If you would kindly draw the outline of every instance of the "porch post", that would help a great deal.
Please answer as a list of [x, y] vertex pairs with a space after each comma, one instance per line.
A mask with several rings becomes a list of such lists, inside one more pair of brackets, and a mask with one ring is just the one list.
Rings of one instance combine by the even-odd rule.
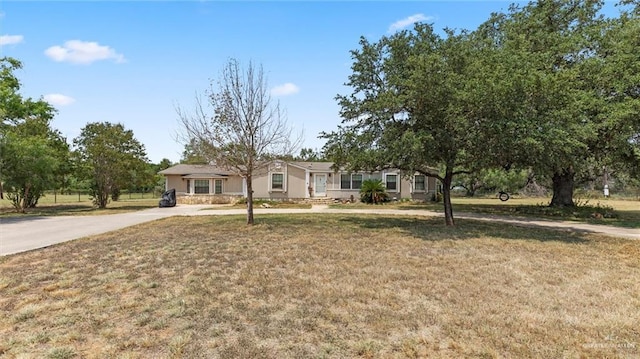
[[308, 190], [310, 186], [310, 173], [308, 169], [305, 169], [305, 176], [306, 180], [305, 182], [306, 186], [305, 191], [305, 198], [310, 198], [310, 191]]
[[244, 197], [246, 198], [247, 196], [247, 182], [245, 177], [242, 177], [242, 192]]

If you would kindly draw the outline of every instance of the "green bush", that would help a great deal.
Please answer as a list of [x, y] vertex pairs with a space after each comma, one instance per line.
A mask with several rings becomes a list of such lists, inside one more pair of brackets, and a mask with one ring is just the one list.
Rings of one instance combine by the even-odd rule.
[[366, 203], [373, 204], [377, 204], [385, 202], [389, 200], [388, 194], [386, 193], [386, 189], [382, 181], [378, 179], [370, 179], [362, 182], [362, 186], [360, 190], [360, 198], [361, 202]]

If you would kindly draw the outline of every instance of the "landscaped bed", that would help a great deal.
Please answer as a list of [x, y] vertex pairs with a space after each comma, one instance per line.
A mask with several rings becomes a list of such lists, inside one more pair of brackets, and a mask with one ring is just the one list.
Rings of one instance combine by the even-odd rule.
[[424, 218], [353, 215], [258, 215], [256, 226], [245, 226], [243, 216], [217, 217], [175, 217], [27, 253], [0, 258], [0, 356], [12, 357], [89, 358], [126, 357], [130, 358], [169, 357], [204, 358], [399, 357], [632, 357], [640, 355], [640, 242], [571, 232], [528, 228], [458, 219], [456, 228], [445, 228], [441, 218]]

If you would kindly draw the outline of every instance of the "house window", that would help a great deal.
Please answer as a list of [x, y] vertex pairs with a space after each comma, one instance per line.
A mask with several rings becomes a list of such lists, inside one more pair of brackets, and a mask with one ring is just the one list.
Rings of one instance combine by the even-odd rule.
[[195, 181], [194, 179], [194, 193], [197, 194], [208, 194], [209, 192], [209, 180], [200, 180], [196, 179]]
[[396, 191], [397, 189], [397, 175], [393, 174], [387, 174], [386, 177], [386, 189], [392, 191]]
[[219, 179], [215, 179], [217, 180], [214, 180], [214, 194], [222, 194], [223, 192], [223, 180]]
[[283, 190], [284, 188], [284, 174], [282, 173], [272, 173], [271, 178], [271, 189], [274, 190]]
[[361, 174], [341, 174], [341, 182], [340, 180], [341, 185], [340, 188], [343, 189], [359, 189], [362, 187], [363, 175]]
[[360, 189], [362, 186], [362, 182], [363, 178], [362, 174], [354, 174], [351, 176], [352, 184], [352, 189]]
[[341, 189], [350, 189], [351, 187], [350, 175], [348, 174], [341, 174]]
[[417, 191], [425, 191], [425, 176], [423, 175], [415, 175], [414, 178], [414, 190]]
[[191, 190], [191, 181], [188, 179], [187, 178], [186, 185], [186, 192], [188, 193], [192, 193]]

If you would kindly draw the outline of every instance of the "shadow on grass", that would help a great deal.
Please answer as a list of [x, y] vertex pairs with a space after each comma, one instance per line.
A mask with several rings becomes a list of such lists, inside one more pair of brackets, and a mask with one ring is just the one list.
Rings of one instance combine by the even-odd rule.
[[493, 237], [505, 239], [520, 240], [551, 241], [558, 241], [568, 243], [585, 243], [589, 241], [583, 235], [590, 232], [577, 230], [538, 228], [534, 228], [530, 226], [522, 226], [505, 223], [488, 222], [465, 219], [457, 219], [455, 227], [447, 227], [443, 222], [442, 218], [387, 217], [380, 216], [360, 216], [356, 217], [343, 217], [339, 221], [352, 224], [364, 229], [382, 229], [395, 228], [406, 232], [414, 237], [429, 241], [450, 240], [462, 240], [483, 237]]
[[619, 212], [619, 218], [615, 220], [615, 224], [611, 225], [617, 225], [622, 227], [633, 228], [640, 228], [640, 210], [634, 211], [630, 211], [626, 210], [628, 211], [623, 211]]
[[122, 205], [109, 207], [102, 209], [96, 208], [89, 204], [62, 204], [60, 205], [51, 205], [26, 209], [25, 213], [18, 213], [12, 208], [3, 208], [0, 212], [0, 216], [3, 220], [11, 218], [22, 218], [26, 219], [38, 217], [49, 216], [89, 215], [105, 215], [126, 212], [132, 212], [155, 207], [156, 206], [144, 205]]
[[38, 206], [34, 208], [27, 208], [24, 213], [20, 213], [16, 212], [14, 208], [4, 208], [0, 211], [0, 215], [7, 217], [11, 216], [18, 217], [37, 216], [58, 215], [62, 213], [85, 212], [92, 210], [94, 208], [90, 205], [76, 204], [59, 204], [61, 205]]
[[104, 212], [104, 214], [109, 214], [109, 212], [139, 211], [151, 208], [155, 208], [159, 206], [133, 205], [129, 206], [127, 205], [128, 206], [114, 207], [109, 207], [102, 209], [100, 209], [94, 208], [93, 211], [98, 212]]
[[[520, 218], [525, 217], [549, 220], [566, 220], [592, 224], [614, 226], [626, 228], [640, 228], [640, 211], [633, 211], [625, 210], [617, 211], [606, 207], [594, 206], [579, 206], [572, 208], [557, 209], [549, 207], [547, 203], [542, 202], [537, 205], [519, 205], [483, 204], [453, 203], [454, 216], [456, 212], [465, 214], [473, 213], [506, 216], [516, 217]], [[443, 212], [442, 206], [433, 206], [427, 207], [425, 204], [424, 209], [429, 209], [438, 212]], [[399, 206], [398, 208], [403, 210], [418, 209], [418, 206]]]
[[47, 217], [45, 216], [32, 216], [28, 215], [26, 216], [0, 216], [0, 224], [11, 224], [23, 222], [33, 221], [33, 222], [44, 219]]

